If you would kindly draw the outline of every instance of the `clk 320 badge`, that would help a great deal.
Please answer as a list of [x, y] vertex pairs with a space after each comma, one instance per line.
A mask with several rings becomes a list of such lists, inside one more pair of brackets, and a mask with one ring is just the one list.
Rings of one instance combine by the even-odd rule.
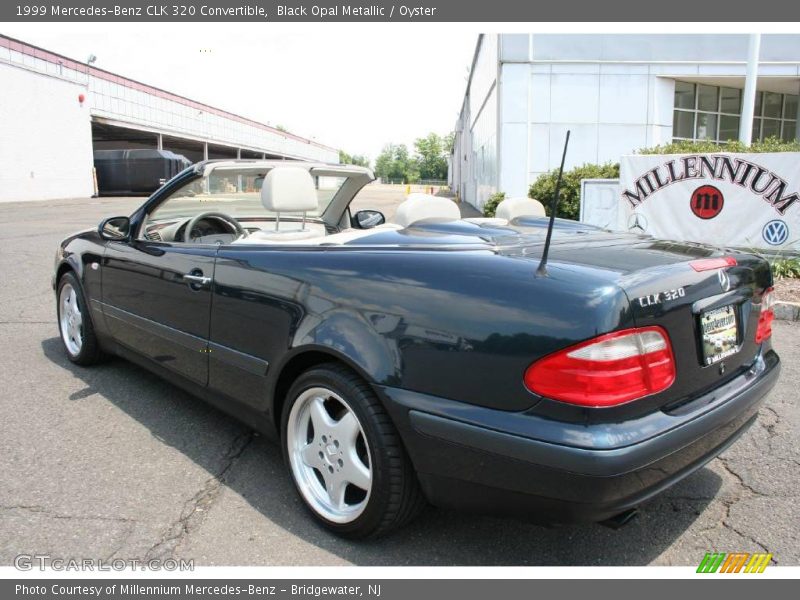
[[685, 291], [683, 287], [678, 287], [680, 288], [659, 292], [637, 298], [641, 307], [646, 307], [661, 304], [664, 302], [681, 298], [685, 296]]

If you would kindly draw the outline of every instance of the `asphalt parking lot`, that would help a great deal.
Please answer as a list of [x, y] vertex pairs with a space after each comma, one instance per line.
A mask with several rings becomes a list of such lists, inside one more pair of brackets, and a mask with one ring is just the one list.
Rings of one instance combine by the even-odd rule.
[[[10, 565], [17, 554], [44, 554], [64, 558], [154, 558], [171, 556], [194, 560], [196, 565], [697, 565], [707, 551], [772, 552], [777, 565], [800, 565], [800, 411], [796, 400], [800, 382], [800, 323], [777, 322], [773, 338], [785, 364], [783, 374], [754, 427], [721, 457], [642, 508], [638, 518], [617, 532], [599, 525], [547, 527], [494, 518], [468, 516], [430, 508], [410, 526], [385, 539], [363, 543], [344, 542], [317, 527], [305, 513], [292, 488], [278, 449], [230, 418], [132, 364], [117, 359], [95, 368], [78, 368], [67, 361], [58, 338], [50, 280], [56, 243], [68, 233], [97, 224], [102, 216], [129, 213], [141, 199], [104, 199], [0, 204], [0, 342], [0, 564]], [[390, 215], [399, 197], [397, 191], [376, 190], [359, 201], [362, 207], [379, 207]]]

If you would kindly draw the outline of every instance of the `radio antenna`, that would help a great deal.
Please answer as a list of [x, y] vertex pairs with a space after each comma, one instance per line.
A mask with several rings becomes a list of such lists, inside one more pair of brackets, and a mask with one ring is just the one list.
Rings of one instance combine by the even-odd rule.
[[551, 205], [551, 213], [541, 260], [538, 268], [536, 272], [537, 276], [547, 276], [547, 270], [546, 265], [547, 263], [557, 209], [560, 189], [563, 173], [565, 160], [571, 131], [567, 130], [560, 167]]

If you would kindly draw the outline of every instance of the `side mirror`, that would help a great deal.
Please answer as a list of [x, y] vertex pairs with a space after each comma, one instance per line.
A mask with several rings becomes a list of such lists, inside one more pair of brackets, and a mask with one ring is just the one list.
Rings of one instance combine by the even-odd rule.
[[361, 210], [356, 213], [353, 218], [353, 225], [358, 228], [363, 229], [370, 229], [386, 222], [384, 215], [381, 212], [373, 210]]
[[130, 219], [126, 216], [119, 216], [105, 219], [101, 222], [98, 228], [99, 235], [105, 240], [114, 241], [123, 241], [128, 239], [130, 235]]

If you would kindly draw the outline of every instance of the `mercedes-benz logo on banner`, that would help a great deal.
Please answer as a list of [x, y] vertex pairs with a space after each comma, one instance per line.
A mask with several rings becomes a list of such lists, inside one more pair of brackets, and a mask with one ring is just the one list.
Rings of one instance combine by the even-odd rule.
[[783, 244], [789, 238], [789, 229], [787, 224], [783, 220], [777, 219], [768, 222], [762, 229], [762, 238], [769, 244], [775, 246]]
[[648, 222], [646, 218], [642, 213], [634, 212], [629, 216], [627, 224], [630, 231], [637, 229], [642, 232], [646, 232], [648, 226]]
[[718, 279], [723, 291], [726, 292], [730, 290], [731, 286], [730, 278], [727, 272], [723, 270], [718, 270]]

